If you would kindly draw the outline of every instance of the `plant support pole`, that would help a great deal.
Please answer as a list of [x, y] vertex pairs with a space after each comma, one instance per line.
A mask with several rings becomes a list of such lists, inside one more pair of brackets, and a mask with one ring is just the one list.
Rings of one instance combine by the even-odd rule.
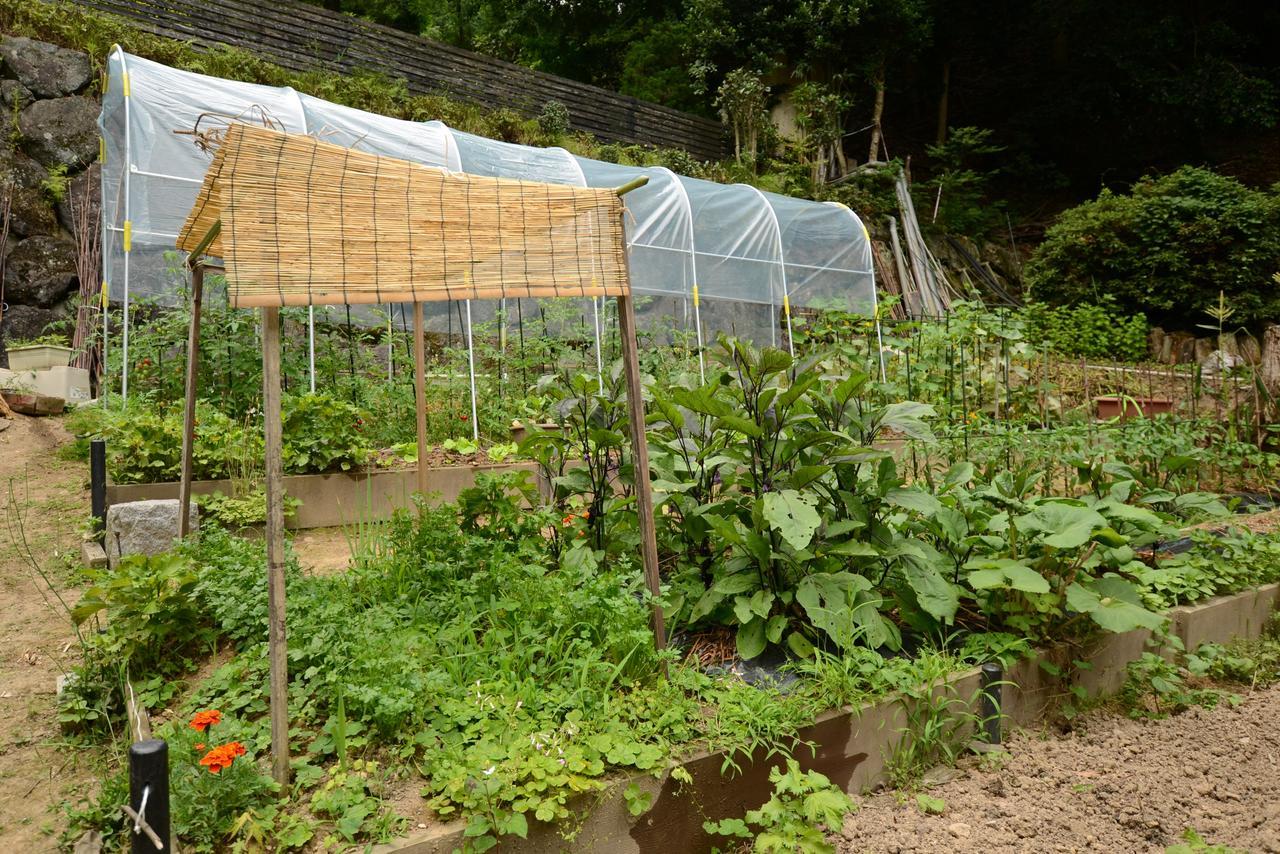
[[198, 259], [192, 267], [192, 296], [186, 367], [183, 435], [178, 516], [178, 531], [180, 539], [185, 539], [190, 532], [190, 510], [196, 406], [199, 364], [199, 350], [203, 287], [205, 271], [204, 265]]
[[[627, 392], [628, 422], [633, 451], [633, 469], [643, 566], [647, 587], [652, 597], [652, 623], [656, 649], [660, 651], [666, 648], [665, 626], [660, 596], [661, 591], [647, 441], [643, 389], [639, 365], [634, 308], [630, 292], [617, 297], [620, 340]], [[617, 191], [619, 196], [647, 182], [647, 177], [635, 180]], [[625, 280], [630, 288], [629, 261], [627, 254], [623, 253]]]
[[316, 393], [315, 346], [315, 323], [314, 306], [308, 305], [308, 344], [309, 366], [309, 386], [311, 395]]
[[[469, 298], [466, 302], [466, 327], [470, 392], [471, 417], [473, 438], [477, 443], [480, 439], [477, 412], [476, 380], [472, 326], [471, 300]], [[424, 450], [420, 448], [420, 453]]]
[[289, 776], [287, 645], [286, 634], [284, 528], [281, 402], [280, 337], [279, 307], [270, 306], [262, 309], [264, 439], [267, 516], [266, 523], [266, 539], [268, 582], [271, 753], [273, 778], [282, 786], [288, 786]]
[[425, 386], [425, 375], [426, 369], [425, 346], [424, 309], [422, 302], [415, 301], [413, 305], [414, 323], [414, 350], [415, 370], [414, 381], [415, 387], [417, 454], [417, 492], [425, 497], [427, 493], [427, 470], [425, 462], [427, 454], [426, 445], [427, 427], [426, 414], [427, 410]]

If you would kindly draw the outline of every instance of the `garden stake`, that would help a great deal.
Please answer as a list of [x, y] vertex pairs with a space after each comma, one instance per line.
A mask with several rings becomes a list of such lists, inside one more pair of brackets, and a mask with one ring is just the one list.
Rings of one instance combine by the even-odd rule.
[[106, 474], [105, 441], [100, 439], [90, 441], [91, 506], [92, 514], [97, 521], [96, 540], [101, 544], [105, 541], [106, 521]]
[[425, 344], [424, 311], [422, 303], [415, 301], [413, 305], [414, 319], [414, 349], [415, 371], [414, 377], [416, 409], [417, 461], [417, 491], [424, 498], [427, 494], [426, 443], [427, 430], [426, 415], [427, 407], [425, 393]]
[[289, 783], [288, 697], [285, 597], [284, 510], [282, 447], [279, 308], [275, 306], [262, 307], [264, 444], [267, 518], [266, 535], [268, 590], [271, 749], [273, 778], [283, 787]]
[[[626, 382], [629, 430], [633, 448], [633, 469], [636, 492], [637, 512], [645, 578], [652, 600], [652, 622], [656, 649], [661, 652], [666, 646], [664, 619], [660, 598], [661, 592], [651, 487], [643, 388], [639, 366], [634, 309], [631, 294], [617, 295], [617, 301], [623, 364]], [[619, 195], [647, 183], [648, 177], [640, 177], [617, 191]], [[623, 253], [625, 277], [629, 287], [630, 280], [628, 255]], [[663, 660], [662, 669], [665, 677], [667, 670]], [[625, 209], [621, 214], [625, 222]]]
[[992, 662], [981, 665], [981, 712], [985, 738], [988, 744], [995, 745], [1001, 744], [1002, 696], [1002, 684], [1003, 670], [1000, 664]]
[[170, 850], [169, 842], [171, 838], [169, 793], [168, 748], [166, 741], [152, 739], [133, 743], [129, 749], [129, 770], [130, 792], [129, 804], [123, 808], [129, 818], [127, 826], [130, 833], [132, 854], [153, 854], [158, 851]]

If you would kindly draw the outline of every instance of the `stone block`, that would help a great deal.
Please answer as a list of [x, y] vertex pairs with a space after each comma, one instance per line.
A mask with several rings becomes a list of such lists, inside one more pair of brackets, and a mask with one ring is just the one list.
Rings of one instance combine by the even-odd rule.
[[85, 567], [94, 568], [100, 568], [108, 566], [108, 559], [103, 546], [95, 541], [90, 540], [82, 543], [81, 550], [81, 562]]
[[100, 108], [94, 99], [83, 96], [69, 96], [34, 102], [21, 111], [18, 124], [27, 149], [32, 157], [46, 167], [65, 163], [73, 172], [89, 164], [97, 157], [99, 148], [97, 119]]
[[[110, 566], [114, 568], [122, 557], [135, 554], [152, 555], [171, 549], [178, 537], [178, 499], [158, 499], [115, 504], [108, 508], [106, 530], [106, 550]], [[198, 527], [198, 506], [192, 501], [189, 506], [190, 530], [195, 531]]]

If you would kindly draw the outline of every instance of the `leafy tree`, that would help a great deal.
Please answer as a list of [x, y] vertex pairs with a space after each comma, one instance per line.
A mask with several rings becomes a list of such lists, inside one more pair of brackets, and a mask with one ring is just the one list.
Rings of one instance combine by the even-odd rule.
[[728, 73], [719, 89], [716, 104], [733, 130], [735, 159], [741, 164], [744, 157], [754, 173], [761, 127], [768, 122], [766, 103], [769, 90], [758, 76], [745, 67]]
[[1280, 266], [1280, 186], [1268, 191], [1250, 189], [1238, 181], [1202, 168], [1184, 167], [1168, 175], [1142, 178], [1127, 194], [1104, 190], [1097, 198], [1064, 212], [1026, 266], [1026, 279], [1035, 298], [1054, 303], [1095, 302], [1107, 293], [1114, 296], [1122, 312], [1145, 312], [1151, 320], [1189, 328], [1222, 291], [1241, 324], [1280, 318], [1280, 287], [1270, 277]]

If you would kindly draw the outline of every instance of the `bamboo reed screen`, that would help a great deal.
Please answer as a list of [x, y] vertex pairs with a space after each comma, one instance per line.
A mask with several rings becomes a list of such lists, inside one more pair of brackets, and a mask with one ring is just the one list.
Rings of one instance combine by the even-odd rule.
[[613, 296], [629, 292], [620, 198], [611, 190], [456, 174], [252, 125], [232, 124], [218, 148], [178, 239], [178, 247], [191, 252], [219, 218], [223, 229], [207, 252], [224, 260], [230, 300], [236, 307], [407, 302], [473, 298]]

